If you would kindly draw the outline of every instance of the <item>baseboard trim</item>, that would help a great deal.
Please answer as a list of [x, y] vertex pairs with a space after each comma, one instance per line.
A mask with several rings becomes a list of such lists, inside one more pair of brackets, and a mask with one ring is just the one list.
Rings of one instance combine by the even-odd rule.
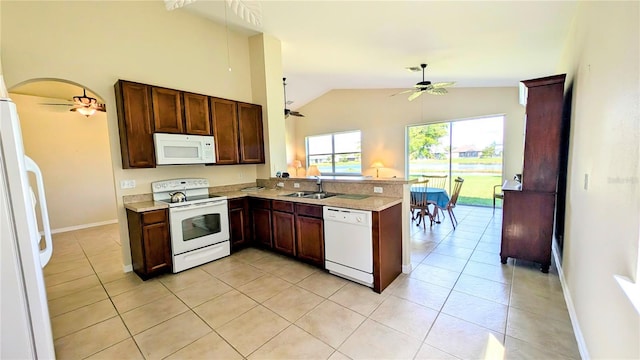
[[[118, 219], [112, 219], [114, 220], [109, 220], [105, 221], [79, 225], [69, 227], [54, 229], [50, 230], [52, 234], [61, 233], [78, 230], [94, 227], [118, 223]], [[42, 231], [41, 234], [43, 234]]]
[[576, 339], [580, 354], [582, 359], [590, 359], [584, 337], [582, 333], [572, 299], [563, 271], [559, 258], [559, 253], [555, 240], [552, 247], [553, 258], [557, 268], [565, 300]]
[[412, 270], [412, 265], [410, 264], [406, 265], [402, 265], [402, 272], [406, 274], [409, 274]]

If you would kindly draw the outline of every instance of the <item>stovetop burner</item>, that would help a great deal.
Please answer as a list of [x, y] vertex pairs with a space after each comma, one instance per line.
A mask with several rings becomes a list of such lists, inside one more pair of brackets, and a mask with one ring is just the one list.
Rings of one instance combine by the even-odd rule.
[[[224, 196], [211, 195], [208, 193], [209, 183], [207, 179], [195, 178], [188, 179], [176, 179], [160, 181], [152, 183], [153, 199], [156, 201], [160, 201], [169, 204], [170, 207], [185, 206], [191, 204], [209, 202], [217, 200], [227, 200]], [[186, 196], [185, 201], [175, 202], [171, 202], [171, 194], [176, 192], [183, 192]]]

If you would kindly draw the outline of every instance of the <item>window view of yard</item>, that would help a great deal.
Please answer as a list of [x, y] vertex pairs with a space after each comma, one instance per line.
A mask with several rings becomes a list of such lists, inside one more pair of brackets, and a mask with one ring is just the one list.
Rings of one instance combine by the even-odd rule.
[[323, 175], [357, 175], [361, 174], [361, 131], [347, 132], [306, 137], [307, 157], [307, 165], [316, 165]]
[[[460, 177], [465, 180], [461, 189], [458, 204], [486, 206], [492, 206], [493, 200], [493, 186], [501, 184], [503, 145], [503, 116], [460, 121], [414, 126], [408, 128], [409, 146], [408, 172], [411, 179], [427, 175], [448, 175], [447, 190], [450, 194], [452, 179]], [[501, 206], [499, 200], [495, 206]]]

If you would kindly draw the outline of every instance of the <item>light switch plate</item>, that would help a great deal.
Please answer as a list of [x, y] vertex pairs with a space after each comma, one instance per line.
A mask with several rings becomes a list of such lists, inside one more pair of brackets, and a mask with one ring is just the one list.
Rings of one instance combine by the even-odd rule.
[[278, 182], [277, 185], [277, 187], [279, 187], [283, 188], [284, 186], [284, 182]]
[[294, 188], [300, 188], [300, 184], [298, 183], [294, 183]]
[[374, 193], [383, 193], [383, 188], [381, 187], [374, 187], [373, 190]]
[[136, 181], [134, 180], [121, 180], [120, 185], [121, 189], [132, 189], [136, 187]]

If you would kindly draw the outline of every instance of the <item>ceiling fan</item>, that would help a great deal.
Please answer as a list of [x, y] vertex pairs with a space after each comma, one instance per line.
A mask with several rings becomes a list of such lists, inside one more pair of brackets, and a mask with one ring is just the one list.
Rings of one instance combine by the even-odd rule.
[[51, 103], [45, 103], [42, 105], [65, 106], [71, 106], [70, 111], [79, 113], [87, 117], [88, 117], [94, 114], [98, 111], [102, 112], [106, 112], [105, 104], [98, 102], [96, 98], [90, 97], [86, 95], [86, 89], [83, 89], [83, 96], [74, 96], [72, 101], [67, 104]]
[[299, 117], [305, 117], [304, 115], [296, 111], [292, 111], [286, 107], [289, 105], [294, 102], [292, 101], [287, 101], [286, 98], [286, 78], [283, 78], [283, 82], [284, 96], [285, 103], [284, 114], [286, 119], [290, 116], [288, 115]]
[[[424, 93], [435, 95], [445, 95], [448, 91], [444, 88], [452, 86], [456, 83], [454, 82], [447, 82], [433, 83], [430, 81], [425, 81], [424, 75], [424, 71], [427, 65], [428, 64], [420, 64], [422, 71], [422, 81], [415, 84], [413, 89], [406, 90], [392, 95], [393, 96], [406, 93], [412, 93], [408, 98], [409, 102], [415, 99]], [[414, 70], [419, 71], [419, 68], [415, 67], [410, 68], [410, 70]]]

